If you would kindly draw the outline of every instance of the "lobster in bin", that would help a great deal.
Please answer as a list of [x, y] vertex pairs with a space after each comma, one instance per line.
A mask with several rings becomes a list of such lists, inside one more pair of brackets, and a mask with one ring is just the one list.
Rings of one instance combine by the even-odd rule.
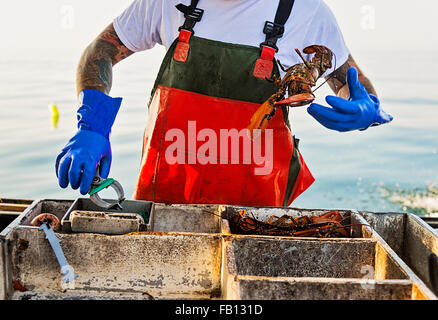
[[339, 211], [331, 211], [319, 216], [307, 216], [295, 217], [284, 215], [282, 217], [272, 216], [265, 222], [258, 220], [250, 213], [245, 210], [241, 210], [232, 218], [230, 227], [232, 227], [234, 233], [250, 235], [285, 236], [300, 237], [335, 238], [347, 238], [352, 236], [352, 226], [361, 226], [364, 224], [346, 224], [346, 220], [350, 217], [343, 218]]
[[[333, 52], [325, 46], [314, 45], [303, 48], [303, 53], [311, 55], [314, 54], [313, 58], [309, 61], [306, 60], [298, 49], [295, 50], [304, 63], [295, 64], [286, 70], [278, 59], [277, 61], [280, 67], [286, 73], [282, 79], [274, 75], [272, 80], [266, 79], [274, 82], [279, 89], [263, 103], [257, 110], [252, 117], [248, 128], [252, 138], [256, 136], [254, 130], [259, 129], [261, 132], [267, 128], [269, 122], [275, 114], [277, 107], [299, 107], [307, 105], [313, 102], [315, 98], [312, 89], [316, 84], [317, 80], [328, 70], [332, 67]], [[285, 98], [287, 92], [288, 98]]]

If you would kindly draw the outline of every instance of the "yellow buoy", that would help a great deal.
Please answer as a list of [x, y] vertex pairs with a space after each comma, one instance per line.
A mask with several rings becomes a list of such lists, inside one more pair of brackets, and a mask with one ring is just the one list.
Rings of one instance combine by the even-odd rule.
[[56, 104], [52, 104], [50, 107], [51, 112], [52, 124], [53, 129], [56, 129], [58, 126], [59, 116], [59, 112], [57, 107]]

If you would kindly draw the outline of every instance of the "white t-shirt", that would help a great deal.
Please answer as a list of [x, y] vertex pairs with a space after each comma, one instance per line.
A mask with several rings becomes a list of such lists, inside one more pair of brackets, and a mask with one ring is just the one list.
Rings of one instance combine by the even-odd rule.
[[[224, 42], [249, 45], [258, 47], [265, 39], [263, 28], [266, 21], [274, 21], [279, 0], [200, 0], [197, 7], [204, 10], [202, 20], [195, 25], [194, 30], [196, 36]], [[276, 42], [279, 50], [276, 56], [286, 68], [302, 61], [296, 53], [295, 48], [302, 49], [312, 44], [323, 45], [332, 50], [336, 58], [336, 67], [339, 67], [347, 61], [349, 51], [333, 14], [327, 5], [321, 0], [296, 0], [291, 14], [285, 26], [285, 34]], [[183, 14], [174, 7], [179, 3], [190, 4], [190, 0], [135, 0], [123, 13], [114, 20], [114, 28], [120, 39], [127, 48], [134, 52], [142, 51], [154, 47], [156, 43], [164, 45], [167, 50], [178, 35], [178, 28], [183, 24], [185, 19]], [[334, 71], [334, 67], [327, 71], [325, 76]]]

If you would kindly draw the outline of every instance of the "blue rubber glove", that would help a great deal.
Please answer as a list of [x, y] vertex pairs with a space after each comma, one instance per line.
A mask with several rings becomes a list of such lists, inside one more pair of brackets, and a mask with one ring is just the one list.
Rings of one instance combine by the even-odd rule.
[[100, 170], [99, 173], [102, 178], [107, 178], [109, 174], [112, 159], [110, 142], [109, 137], [112, 127], [121, 104], [122, 98], [113, 98], [97, 90], [88, 89], [82, 91], [79, 95], [80, 107], [77, 112], [79, 130], [69, 141], [58, 156], [56, 160], [55, 167], [59, 183], [62, 188], [66, 188], [70, 184], [73, 189], [80, 189], [80, 193], [84, 195], [88, 193], [98, 165]]
[[326, 96], [326, 102], [334, 108], [330, 108], [314, 103], [308, 107], [308, 113], [324, 126], [329, 129], [336, 130], [342, 132], [357, 130], [366, 130], [371, 126], [375, 126], [390, 122], [394, 119], [392, 116], [386, 113], [381, 109], [379, 99], [375, 96], [367, 92], [363, 85], [359, 82], [356, 68], [352, 67], [347, 71], [347, 83], [349, 88], [350, 94], [349, 100], [334, 96]]

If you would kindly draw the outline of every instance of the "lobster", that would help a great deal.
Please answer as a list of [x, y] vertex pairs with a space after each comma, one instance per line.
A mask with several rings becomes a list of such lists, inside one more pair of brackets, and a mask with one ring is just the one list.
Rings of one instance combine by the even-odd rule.
[[[303, 61], [303, 63], [294, 65], [287, 69], [277, 60], [278, 64], [282, 70], [286, 73], [283, 79], [274, 75], [272, 80], [266, 79], [274, 83], [279, 89], [263, 103], [257, 110], [252, 117], [248, 128], [252, 138], [254, 135], [254, 130], [259, 129], [261, 133], [267, 127], [269, 122], [275, 114], [277, 106], [286, 107], [299, 107], [307, 105], [314, 101], [315, 97], [311, 88], [316, 85], [317, 80], [329, 69], [332, 67], [333, 52], [325, 46], [313, 45], [303, 49], [304, 54], [315, 54], [309, 63], [298, 49], [294, 49]], [[288, 92], [288, 98], [284, 98]]]
[[236, 232], [244, 234], [255, 235], [282, 236], [301, 237], [333, 238], [338, 237], [346, 238], [350, 235], [352, 225], [346, 225], [342, 224], [344, 219], [338, 211], [330, 211], [321, 216], [311, 216], [293, 217], [285, 215], [281, 217], [271, 216], [265, 223], [247, 215], [245, 210], [241, 210], [232, 218], [232, 225]]

